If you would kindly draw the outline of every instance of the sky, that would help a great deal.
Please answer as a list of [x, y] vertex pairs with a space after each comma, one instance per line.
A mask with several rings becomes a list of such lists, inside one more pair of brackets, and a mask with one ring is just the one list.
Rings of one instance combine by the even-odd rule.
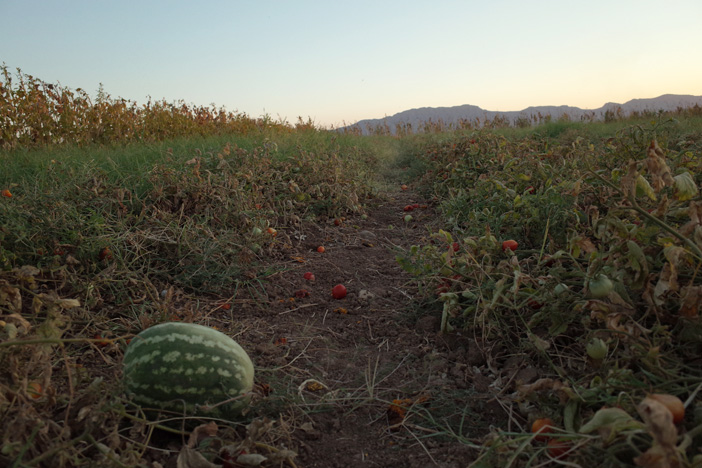
[[380, 118], [413, 108], [474, 105], [493, 111], [517, 111], [530, 106], [569, 105], [593, 110], [607, 103], [672, 94], [702, 95], [702, 0], [462, 0], [370, 0], [278, 0], [223, 1], [139, 0], [0, 0], [0, 63], [50, 83], [58, 83], [71, 89], [82, 88], [95, 96], [101, 83], [108, 94], [143, 104], [149, 99], [222, 107], [254, 117], [266, 115], [293, 123], [300, 117], [325, 127], [338, 127], [368, 118]]

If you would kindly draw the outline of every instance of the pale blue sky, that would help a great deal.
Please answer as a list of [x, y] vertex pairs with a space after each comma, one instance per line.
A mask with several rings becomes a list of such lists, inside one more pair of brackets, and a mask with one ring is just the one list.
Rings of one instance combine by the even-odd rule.
[[668, 93], [702, 95], [702, 0], [559, 0], [405, 1], [361, 0], [347, 1], [75, 0], [0, 0], [0, 62], [51, 83], [58, 82], [73, 89], [81, 87], [94, 94], [101, 82], [110, 95], [144, 103], [148, 97], [204, 105], [215, 104], [256, 117], [266, 114], [295, 122], [298, 115], [326, 126], [389, 115], [412, 108], [473, 104], [489, 110], [520, 110], [531, 105], [570, 105], [594, 109], [610, 101], [622, 103], [633, 98], [649, 98]]

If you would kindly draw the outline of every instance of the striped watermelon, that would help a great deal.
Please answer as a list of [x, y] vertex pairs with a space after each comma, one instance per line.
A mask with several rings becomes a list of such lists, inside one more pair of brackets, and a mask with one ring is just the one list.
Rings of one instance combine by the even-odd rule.
[[[209, 327], [178, 322], [167, 322], [148, 328], [133, 338], [127, 348], [123, 360], [125, 386], [134, 403], [146, 407], [173, 411], [181, 414], [231, 419], [235, 419], [248, 404], [248, 399], [245, 395], [251, 391], [253, 386], [254, 372], [252, 361], [240, 345], [226, 335]], [[211, 406], [231, 399], [240, 396], [234, 401], [211, 408]]]

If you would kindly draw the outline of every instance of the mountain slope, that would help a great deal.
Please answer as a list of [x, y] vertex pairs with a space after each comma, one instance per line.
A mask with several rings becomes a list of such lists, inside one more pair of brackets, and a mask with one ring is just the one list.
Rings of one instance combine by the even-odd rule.
[[556, 120], [566, 115], [572, 120], [599, 120], [604, 118], [607, 112], [620, 112], [624, 115], [628, 115], [633, 112], [658, 111], [672, 111], [678, 108], [686, 108], [696, 106], [702, 106], [702, 96], [666, 94], [655, 98], [634, 99], [622, 104], [609, 102], [597, 109], [585, 109], [569, 106], [532, 106], [519, 111], [511, 111], [503, 112], [486, 110], [474, 105], [464, 105], [449, 107], [427, 107], [407, 110], [385, 118], [361, 120], [345, 129], [359, 129], [364, 133], [369, 133], [375, 128], [385, 126], [394, 134], [397, 126], [410, 127], [412, 131], [418, 131], [429, 123], [441, 123], [447, 126], [459, 126], [461, 122], [469, 122], [478, 127], [487, 121], [492, 121], [498, 117], [513, 125], [517, 124], [518, 120], [536, 122], [541, 121], [548, 116], [552, 119]]

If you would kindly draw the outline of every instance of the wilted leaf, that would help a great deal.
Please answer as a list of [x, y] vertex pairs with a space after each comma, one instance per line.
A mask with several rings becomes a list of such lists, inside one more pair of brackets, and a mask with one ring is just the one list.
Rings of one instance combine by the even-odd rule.
[[193, 448], [198, 445], [199, 441], [204, 438], [217, 436], [218, 428], [217, 424], [212, 420], [211, 422], [197, 426], [190, 435], [187, 446]]
[[517, 389], [519, 396], [525, 399], [535, 393], [540, 393], [549, 391], [555, 393], [563, 404], [575, 396], [572, 390], [560, 380], [548, 378], [542, 378], [531, 384], [526, 384], [520, 385]]
[[649, 272], [648, 263], [644, 253], [640, 246], [635, 242], [629, 239], [627, 242], [628, 255], [627, 253], [628, 264], [636, 273], [632, 286], [635, 290], [641, 288]]
[[290, 461], [297, 457], [297, 453], [291, 450], [287, 449], [282, 449], [277, 451], [270, 454], [268, 458], [272, 466], [278, 465], [282, 466], [283, 462]]
[[638, 406], [637, 410], [646, 424], [646, 428], [653, 438], [653, 445], [642, 455], [635, 459], [636, 464], [644, 468], [676, 468], [680, 466], [680, 458], [675, 446], [678, 434], [677, 430], [673, 422], [673, 416], [670, 410], [660, 402], [651, 398], [646, 397]]
[[677, 280], [677, 269], [668, 261], [664, 266], [660, 274], [659, 279], [653, 291], [653, 298], [656, 305], [660, 306], [664, 304], [665, 298], [669, 292], [674, 292], [678, 290], [679, 286]]
[[675, 184], [670, 169], [667, 164], [662, 150], [659, 146], [656, 140], [653, 140], [650, 145], [648, 150], [646, 163], [647, 169], [653, 180], [653, 189], [657, 192], [666, 186], [671, 186]]
[[689, 200], [697, 196], [698, 192], [698, 189], [695, 181], [689, 172], [684, 172], [674, 177], [674, 183], [675, 197], [677, 200], [684, 201]]
[[645, 196], [654, 201], [657, 199], [654, 191], [648, 181], [643, 175], [639, 174], [636, 179], [635, 187], [636, 189], [636, 196], [639, 197]]
[[177, 468], [221, 468], [221, 465], [215, 464], [209, 461], [200, 453], [190, 447], [184, 446], [179, 453], [177, 460]]
[[574, 247], [578, 247], [577, 248], [578, 255], [576, 255], [575, 250], [572, 255], [577, 257], [581, 251], [588, 255], [592, 253], [597, 251], [596, 247], [590, 239], [585, 237], [578, 237], [574, 243]]
[[268, 460], [268, 458], [262, 455], [258, 454], [242, 454], [237, 457], [236, 462], [239, 464], [247, 466], [260, 466], [264, 462]]
[[696, 229], [702, 225], [702, 202], [691, 202], [687, 211], [690, 221], [684, 225], [680, 228], [680, 232], [682, 235], [689, 236], [694, 233]]
[[4, 280], [0, 280], [0, 306], [4, 306], [8, 308], [11, 312], [20, 312], [22, 307], [22, 300], [20, 292], [18, 288], [11, 286]]
[[606, 443], [610, 442], [616, 437], [618, 433], [624, 430], [640, 427], [641, 423], [635, 419], [625, 411], [619, 408], [604, 408], [597, 411], [590, 420], [580, 428], [580, 432], [585, 434], [597, 431], [600, 436]]
[[251, 442], [252, 444], [260, 439], [273, 427], [274, 421], [267, 418], [260, 420], [255, 420], [250, 423], [246, 428], [247, 434], [246, 438], [246, 442]]
[[538, 350], [543, 352], [550, 348], [551, 344], [550, 341], [545, 340], [536, 335], [530, 332], [529, 337], [530, 340]]
[[31, 324], [19, 314], [14, 313], [4, 318], [8, 325], [13, 325], [15, 328], [15, 332], [20, 336], [26, 335], [31, 329]]
[[682, 288], [681, 295], [681, 300], [680, 315], [686, 317], [691, 318], [698, 317], [700, 308], [702, 304], [702, 286], [686, 286]]
[[25, 265], [21, 267], [13, 269], [13, 272], [17, 273], [21, 279], [25, 279], [28, 277], [32, 277], [37, 275], [41, 272], [39, 269], [31, 265]]

